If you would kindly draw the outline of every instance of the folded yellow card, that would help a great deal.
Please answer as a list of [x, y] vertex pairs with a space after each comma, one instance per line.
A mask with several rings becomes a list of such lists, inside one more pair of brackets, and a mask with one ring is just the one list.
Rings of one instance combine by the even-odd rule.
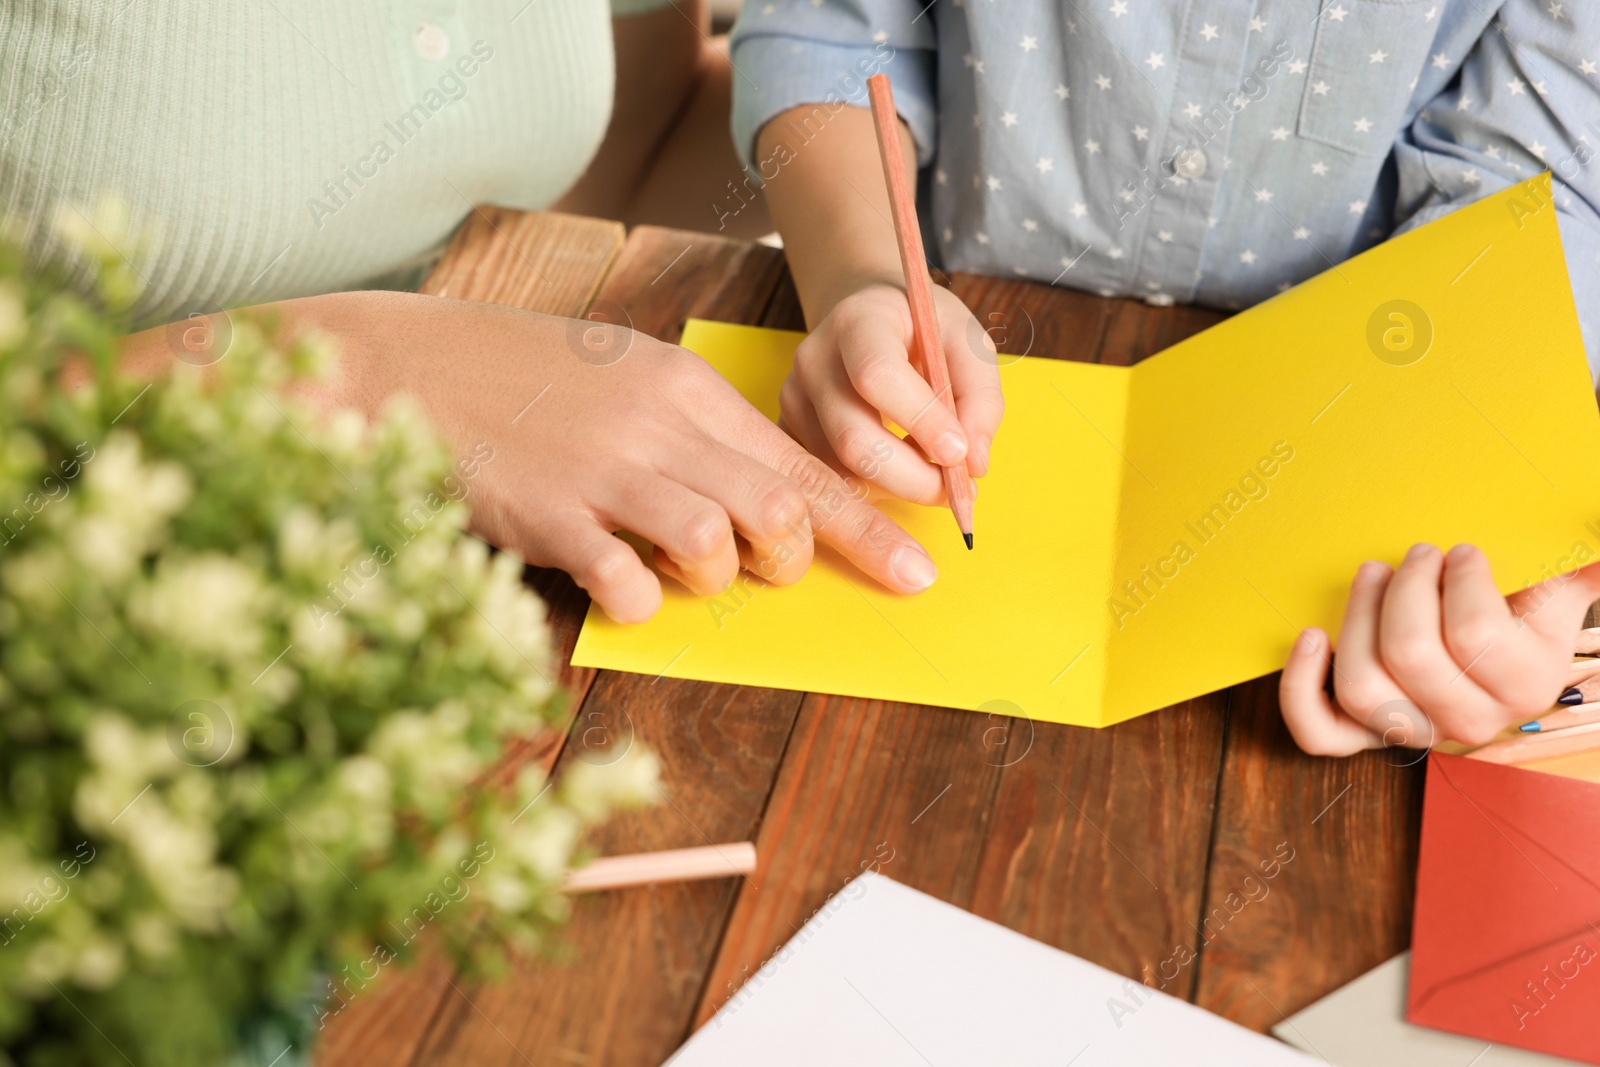
[[[1337, 634], [1349, 580], [1363, 559], [1397, 560], [1415, 541], [1482, 546], [1507, 593], [1600, 557], [1600, 426], [1545, 176], [1507, 190], [1373, 249], [1130, 369], [1023, 357], [1001, 369], [1008, 410], [977, 500], [976, 550], [967, 552], [947, 511], [889, 501], [882, 508], [927, 546], [941, 571], [937, 584], [917, 597], [890, 595], [827, 551], [799, 584], [777, 589], [747, 577], [719, 598], [697, 598], [670, 582], [662, 611], [643, 626], [617, 626], [592, 607], [572, 658], [576, 665], [983, 710], [1080, 725], [1104, 726], [1279, 669], [1299, 628], [1315, 624]], [[720, 370], [770, 417], [800, 334], [691, 321], [682, 342]]]

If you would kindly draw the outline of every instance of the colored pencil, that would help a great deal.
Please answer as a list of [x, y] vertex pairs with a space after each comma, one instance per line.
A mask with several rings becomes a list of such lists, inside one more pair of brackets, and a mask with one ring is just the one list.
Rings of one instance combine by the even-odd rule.
[[1600, 627], [1581, 630], [1578, 635], [1574, 651], [1580, 654], [1589, 654], [1600, 653]]
[[[912, 356], [936, 397], [954, 413], [955, 403], [932, 298], [931, 286], [913, 196], [906, 180], [899, 138], [899, 126], [888, 76], [880, 72], [867, 79], [870, 101], [913, 322]], [[968, 549], [973, 548], [973, 511], [975, 489], [965, 461], [942, 470], [949, 505]]]
[[693, 881], [748, 875], [756, 870], [757, 858], [755, 846], [749, 842], [734, 843], [600, 858], [570, 874], [564, 887], [567, 892], [591, 892], [658, 883]]
[[1573, 660], [1569, 666], [1568, 679], [1568, 685], [1575, 685], [1584, 679], [1600, 673], [1600, 658], [1581, 658]]
[[1549, 732], [1600, 721], [1600, 703], [1593, 703], [1561, 708], [1548, 713], [1539, 719], [1522, 724], [1519, 729], [1525, 733], [1534, 733]]
[[1596, 750], [1600, 748], [1600, 721], [1545, 733], [1531, 733], [1515, 738], [1490, 743], [1466, 754], [1468, 758], [1504, 764], [1517, 764]]
[[1593, 675], [1580, 680], [1562, 692], [1555, 703], [1565, 706], [1569, 706], [1600, 701], [1600, 676]]

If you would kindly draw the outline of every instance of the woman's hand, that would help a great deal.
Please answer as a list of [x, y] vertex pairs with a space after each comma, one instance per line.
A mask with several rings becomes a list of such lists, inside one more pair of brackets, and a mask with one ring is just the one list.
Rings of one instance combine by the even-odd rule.
[[[893, 591], [915, 593], [933, 583], [937, 569], [918, 543], [747, 403], [727, 381], [693, 353], [623, 328], [488, 305], [403, 293], [346, 293], [276, 304], [291, 331], [314, 328], [336, 339], [342, 352], [337, 372], [312, 388], [314, 402], [376, 414], [396, 395], [410, 394], [460, 455], [491, 455], [468, 484], [473, 532], [535, 565], [566, 569], [614, 620], [633, 623], [649, 618], [662, 603], [658, 578], [613, 531], [628, 530], [654, 543], [660, 568], [703, 596], [723, 592], [745, 566], [776, 585], [798, 580], [812, 561], [814, 536]], [[154, 330], [129, 339], [148, 358], [165, 331]]]
[[[795, 365], [781, 395], [783, 423], [810, 452], [827, 460], [836, 470], [861, 477], [890, 494], [921, 504], [938, 504], [944, 496], [941, 467], [964, 463], [974, 478], [987, 473], [990, 444], [1005, 410], [993, 341], [959, 299], [943, 288], [932, 288], [956, 409], [954, 413], [909, 361], [913, 325], [905, 292], [899, 286], [867, 284], [839, 301], [796, 351]], [[902, 440], [885, 427], [886, 419], [907, 432], [910, 441]]]
[[1487, 742], [1505, 727], [1550, 708], [1565, 686], [1575, 640], [1587, 608], [1600, 594], [1600, 564], [1594, 564], [1505, 598], [1497, 592], [1486, 557], [1471, 545], [1457, 545], [1446, 555], [1430, 544], [1414, 545], [1396, 571], [1381, 562], [1365, 562], [1355, 575], [1333, 665], [1333, 700], [1323, 690], [1330, 663], [1328, 635], [1314, 628], [1302, 632], [1280, 677], [1280, 703], [1287, 726], [1301, 748], [1316, 755], [1347, 755], [1364, 749], [1395, 746], [1426, 747], [1445, 740], [1477, 744]]

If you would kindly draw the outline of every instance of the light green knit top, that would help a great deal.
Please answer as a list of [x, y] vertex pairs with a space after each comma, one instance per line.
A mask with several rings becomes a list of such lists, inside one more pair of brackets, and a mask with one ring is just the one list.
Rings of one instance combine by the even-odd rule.
[[[148, 285], [137, 318], [146, 325], [222, 308], [398, 281], [418, 274], [476, 202], [531, 209], [550, 204], [579, 176], [602, 138], [611, 107], [614, 74], [610, 14], [606, 0], [6, 0], [0, 7], [0, 217], [15, 219], [32, 254], [57, 252], [51, 218], [61, 201], [91, 203], [107, 192], [120, 195], [157, 240], [140, 264]], [[663, 0], [614, 0], [618, 15], [658, 6]]]

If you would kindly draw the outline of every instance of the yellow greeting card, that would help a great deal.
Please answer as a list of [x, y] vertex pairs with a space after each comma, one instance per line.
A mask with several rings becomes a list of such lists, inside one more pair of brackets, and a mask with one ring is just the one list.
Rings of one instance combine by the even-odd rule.
[[[698, 598], [668, 580], [664, 608], [645, 625], [619, 626], [591, 607], [572, 661], [583, 666], [981, 710], [1081, 725], [1104, 726], [1279, 669], [1299, 629], [1314, 624], [1337, 634], [1349, 580], [1365, 558], [1397, 561], [1415, 541], [1483, 547], [1507, 593], [1600, 558], [1600, 426], [1545, 176], [1519, 185], [1377, 247], [1129, 369], [1024, 357], [1001, 368], [1008, 410], [977, 500], [976, 550], [967, 552], [947, 511], [888, 501], [882, 509], [927, 546], [941, 572], [936, 585], [914, 598], [887, 593], [826, 550], [802, 582], [778, 589], [747, 575], [720, 598]], [[771, 418], [800, 334], [691, 321], [682, 343], [709, 361]]]

